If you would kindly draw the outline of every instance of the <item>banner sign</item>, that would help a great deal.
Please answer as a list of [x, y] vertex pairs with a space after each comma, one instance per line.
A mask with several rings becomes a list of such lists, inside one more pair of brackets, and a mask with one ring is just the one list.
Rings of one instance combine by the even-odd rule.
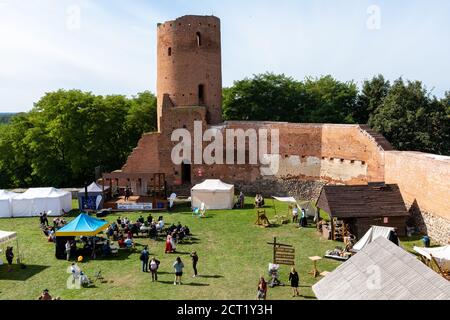
[[118, 210], [135, 211], [149, 211], [153, 210], [153, 204], [151, 203], [137, 203], [135, 204], [123, 203], [121, 204], [117, 204], [117, 206]]

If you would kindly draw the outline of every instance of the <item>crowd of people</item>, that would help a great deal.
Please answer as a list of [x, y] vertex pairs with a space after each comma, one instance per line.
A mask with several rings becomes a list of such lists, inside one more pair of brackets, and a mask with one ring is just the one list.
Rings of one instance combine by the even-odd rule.
[[58, 217], [52, 220], [53, 224], [54, 225], [49, 225], [48, 216], [47, 212], [43, 211], [45, 212], [40, 213], [39, 218], [40, 227], [42, 231], [47, 239], [48, 242], [55, 242], [56, 235], [56, 231], [64, 227], [67, 223], [63, 218]]
[[[140, 259], [142, 263], [142, 272], [147, 273], [151, 273], [152, 282], [158, 282], [158, 271], [160, 267], [161, 262], [154, 256], [150, 259], [150, 251], [147, 245], [143, 250], [140, 255]], [[185, 266], [181, 258], [182, 257], [177, 257], [175, 261], [172, 266], [175, 274], [174, 285], [181, 285], [182, 283], [181, 281], [183, 274]], [[192, 259], [193, 278], [198, 277], [198, 265], [199, 257], [196, 251], [193, 251], [190, 255], [191, 261]]]

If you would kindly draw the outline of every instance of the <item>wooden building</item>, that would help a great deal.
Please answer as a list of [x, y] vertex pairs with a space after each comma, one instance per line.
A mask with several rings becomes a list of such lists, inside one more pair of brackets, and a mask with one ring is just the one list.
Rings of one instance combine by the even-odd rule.
[[323, 187], [316, 206], [329, 214], [331, 219], [331, 238], [334, 240], [339, 240], [343, 238], [338, 236], [337, 229], [344, 230], [343, 233], [348, 231], [359, 239], [373, 226], [383, 226], [396, 228], [398, 236], [406, 236], [406, 222], [410, 215], [407, 210], [398, 185], [387, 185], [383, 183], [375, 183], [367, 185], [345, 186], [330, 185]]

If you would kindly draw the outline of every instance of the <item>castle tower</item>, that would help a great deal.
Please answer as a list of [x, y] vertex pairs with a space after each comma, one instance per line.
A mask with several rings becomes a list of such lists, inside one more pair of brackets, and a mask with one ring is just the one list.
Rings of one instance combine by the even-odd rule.
[[221, 42], [220, 19], [213, 16], [196, 16], [188, 15], [169, 22], [158, 24], [157, 65], [158, 128], [161, 132], [161, 117], [167, 104], [173, 107], [200, 106], [206, 107], [208, 124], [218, 124], [222, 122], [222, 82], [221, 59]]

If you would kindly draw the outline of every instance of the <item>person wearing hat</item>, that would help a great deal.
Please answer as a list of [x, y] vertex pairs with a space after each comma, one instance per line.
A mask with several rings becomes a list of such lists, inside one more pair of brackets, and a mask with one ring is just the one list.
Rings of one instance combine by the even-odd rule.
[[193, 251], [190, 256], [191, 256], [192, 260], [194, 273], [193, 278], [197, 277], [198, 275], [197, 265], [199, 258], [196, 251]]
[[50, 290], [46, 289], [45, 290], [44, 289], [42, 293], [38, 298], [38, 300], [47, 301], [53, 300], [50, 294], [49, 295], [49, 291]]

